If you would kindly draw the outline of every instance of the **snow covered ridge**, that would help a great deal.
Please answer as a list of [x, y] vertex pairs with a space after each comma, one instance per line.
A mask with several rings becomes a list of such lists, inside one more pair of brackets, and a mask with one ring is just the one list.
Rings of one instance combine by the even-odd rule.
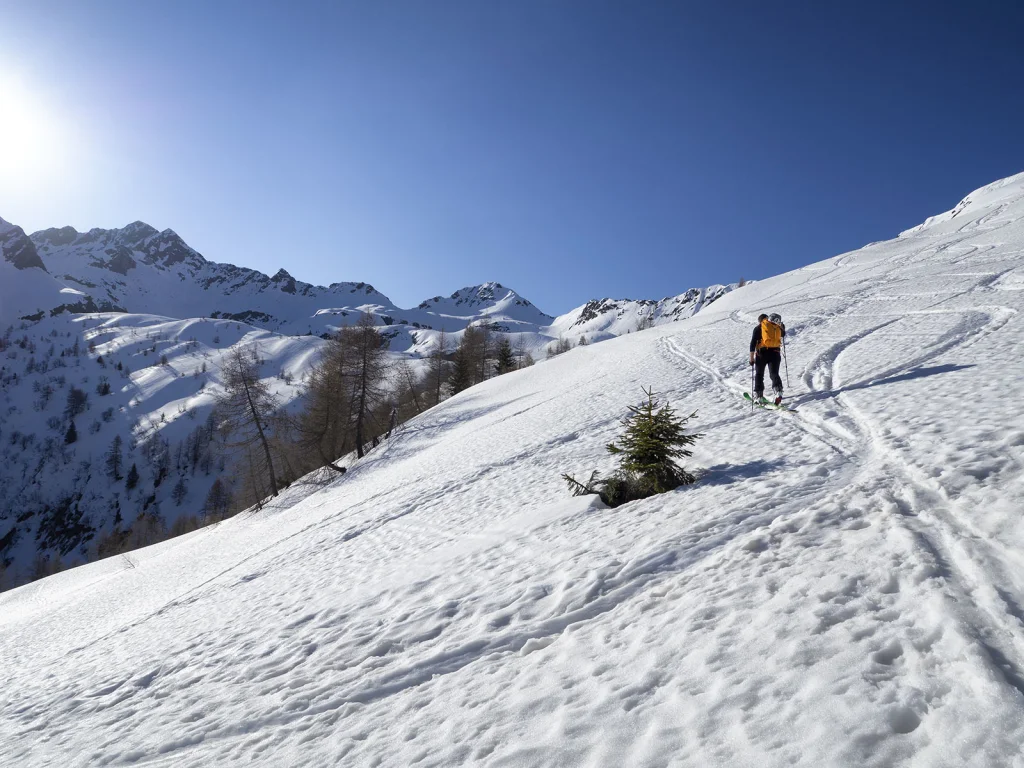
[[[177, 318], [206, 317], [239, 321], [278, 333], [322, 335], [354, 322], [364, 313], [372, 313], [388, 326], [392, 350], [420, 355], [440, 330], [456, 335], [472, 324], [486, 324], [495, 332], [526, 335], [525, 344], [536, 354], [563, 335], [575, 344], [586, 335], [588, 341], [602, 340], [635, 329], [687, 317], [735, 286], [694, 289], [658, 302], [602, 299], [558, 317], [549, 316], [512, 289], [495, 282], [461, 288], [447, 297], [435, 296], [410, 309], [398, 308], [389, 298], [365, 282], [337, 282], [325, 287], [299, 281], [283, 269], [271, 276], [246, 268], [208, 261], [169, 229], [160, 231], [138, 220], [121, 229], [93, 229], [83, 234], [70, 227], [47, 229], [27, 237], [21, 229], [4, 222], [0, 243], [5, 259], [23, 272], [15, 281], [47, 284], [19, 298], [12, 289], [10, 300], [0, 302], [0, 323], [65, 311], [107, 311], [142, 312]], [[82, 296], [78, 304], [65, 301], [59, 294], [69, 288]], [[49, 272], [51, 280], [28, 276], [31, 266]]]
[[[471, 388], [411, 421], [399, 435], [327, 488], [292, 487], [265, 509], [133, 553], [130, 561], [112, 557], [0, 595], [0, 653], [7, 674], [0, 704], [0, 763], [5, 765], [566, 766], [1020, 766], [1024, 732], [1024, 409], [1018, 392], [1024, 376], [1024, 203], [1021, 196], [998, 210], [972, 206], [925, 229], [731, 291], [691, 317], [582, 348]], [[639, 401], [641, 385], [652, 387], [681, 412], [697, 411], [702, 437], [686, 467], [704, 474], [696, 486], [608, 510], [591, 499], [569, 497], [559, 474], [615, 465], [603, 447], [618, 438], [625, 405]], [[779, 311], [787, 322], [788, 413], [751, 411], [740, 396], [750, 381], [745, 349], [760, 311]]]
[[551, 329], [565, 336], [584, 335], [591, 341], [597, 341], [692, 316], [739, 286], [736, 284], [716, 285], [703, 289], [691, 289], [679, 295], [658, 300], [604, 299], [594, 300], [556, 319], [552, 324]]
[[948, 222], [967, 212], [975, 213], [986, 209], [991, 216], [996, 216], [1009, 205], [1024, 196], [1024, 172], [989, 184], [967, 195], [951, 210], [928, 218], [922, 223], [901, 233], [900, 238], [921, 232], [937, 224]]

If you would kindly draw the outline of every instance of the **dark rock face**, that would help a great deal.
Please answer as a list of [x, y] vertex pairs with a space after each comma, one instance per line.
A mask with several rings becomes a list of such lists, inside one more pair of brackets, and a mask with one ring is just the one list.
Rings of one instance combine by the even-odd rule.
[[723, 296], [731, 290], [731, 287], [727, 286], [720, 286], [714, 291], [709, 290], [706, 294], [704, 304], [707, 306]]
[[137, 262], [132, 258], [130, 250], [123, 246], [118, 246], [114, 253], [106, 264], [106, 268], [116, 273], [126, 276], [129, 270], [137, 267]]
[[282, 292], [292, 294], [296, 294], [296, 281], [287, 271], [282, 268], [271, 278], [271, 282], [277, 285]]
[[44, 271], [48, 271], [39, 255], [34, 244], [20, 227], [14, 226], [4, 233], [0, 233], [0, 251], [6, 261], [12, 264], [18, 269], [25, 269], [37, 267]]
[[605, 313], [618, 310], [620, 306], [619, 302], [606, 298], [598, 300], [591, 300], [584, 306], [577, 321], [573, 323], [573, 326], [584, 324]]
[[146, 239], [153, 237], [159, 234], [157, 230], [151, 226], [141, 221], [136, 221], [119, 230], [117, 240], [122, 244], [131, 248], [135, 248]]
[[201, 256], [184, 242], [173, 230], [168, 229], [158, 233], [157, 237], [146, 244], [145, 250], [149, 255], [151, 259], [150, 263], [159, 263], [166, 267], [170, 267], [174, 265], [191, 259], [196, 262], [196, 268], [201, 267], [204, 261]]
[[253, 310], [245, 310], [244, 312], [232, 313], [217, 311], [211, 312], [210, 317], [216, 319], [224, 319], [243, 322], [252, 324], [265, 323], [271, 323], [276, 318], [266, 313]]
[[79, 237], [79, 233], [71, 226], [59, 228], [51, 228], [35, 234], [35, 236], [51, 246], [62, 246], [71, 244]]
[[97, 302], [91, 297], [88, 296], [79, 302], [63, 304], [57, 307], [53, 308], [49, 311], [51, 317], [64, 313], [78, 314], [85, 313], [108, 312], [126, 312], [127, 310], [109, 301], [104, 300]]

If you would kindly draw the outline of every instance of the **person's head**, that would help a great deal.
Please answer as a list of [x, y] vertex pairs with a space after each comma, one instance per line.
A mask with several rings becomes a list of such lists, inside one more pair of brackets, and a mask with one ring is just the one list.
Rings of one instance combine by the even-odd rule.
[[763, 313], [758, 317], [758, 321], [761, 322], [767, 319], [768, 319], [768, 315]]

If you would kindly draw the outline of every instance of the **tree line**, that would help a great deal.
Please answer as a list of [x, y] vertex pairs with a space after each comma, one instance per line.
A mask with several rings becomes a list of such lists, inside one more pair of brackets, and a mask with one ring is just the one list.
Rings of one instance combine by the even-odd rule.
[[239, 484], [236, 502], [247, 506], [277, 495], [283, 486], [319, 468], [338, 474], [346, 472], [342, 457], [361, 457], [404, 422], [441, 401], [487, 379], [528, 366], [534, 362], [521, 336], [515, 347], [506, 335], [498, 334], [485, 325], [468, 326], [454, 346], [442, 329], [426, 358], [425, 370], [418, 373], [407, 358], [395, 360], [388, 354], [388, 342], [375, 323], [374, 316], [366, 314], [356, 324], [344, 327], [327, 339], [317, 363], [309, 371], [300, 412], [282, 409], [272, 391], [272, 380], [261, 378], [261, 360], [256, 348], [233, 349], [222, 371], [224, 390], [217, 403], [217, 413], [227, 445], [236, 451]]

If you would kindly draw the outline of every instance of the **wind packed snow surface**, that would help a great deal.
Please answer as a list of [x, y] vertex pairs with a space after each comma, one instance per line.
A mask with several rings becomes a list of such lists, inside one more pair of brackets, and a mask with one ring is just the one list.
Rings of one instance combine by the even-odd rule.
[[[570, 352], [550, 362], [476, 386], [408, 424], [402, 433], [326, 488], [294, 486], [267, 508], [135, 553], [85, 566], [0, 595], [0, 652], [6, 675], [0, 705], [0, 765], [707, 766], [1024, 766], [1024, 418], [1020, 397], [1024, 260], [1024, 175], [1015, 192], [881, 243], [734, 291], [690, 319]], [[611, 510], [592, 497], [570, 498], [558, 475], [614, 466], [603, 446], [621, 433], [620, 418], [649, 385], [685, 414], [696, 408], [702, 439], [689, 466], [704, 468], [701, 484]], [[760, 311], [779, 311], [786, 321], [790, 412], [752, 411], [739, 396], [749, 383], [746, 343]]]

